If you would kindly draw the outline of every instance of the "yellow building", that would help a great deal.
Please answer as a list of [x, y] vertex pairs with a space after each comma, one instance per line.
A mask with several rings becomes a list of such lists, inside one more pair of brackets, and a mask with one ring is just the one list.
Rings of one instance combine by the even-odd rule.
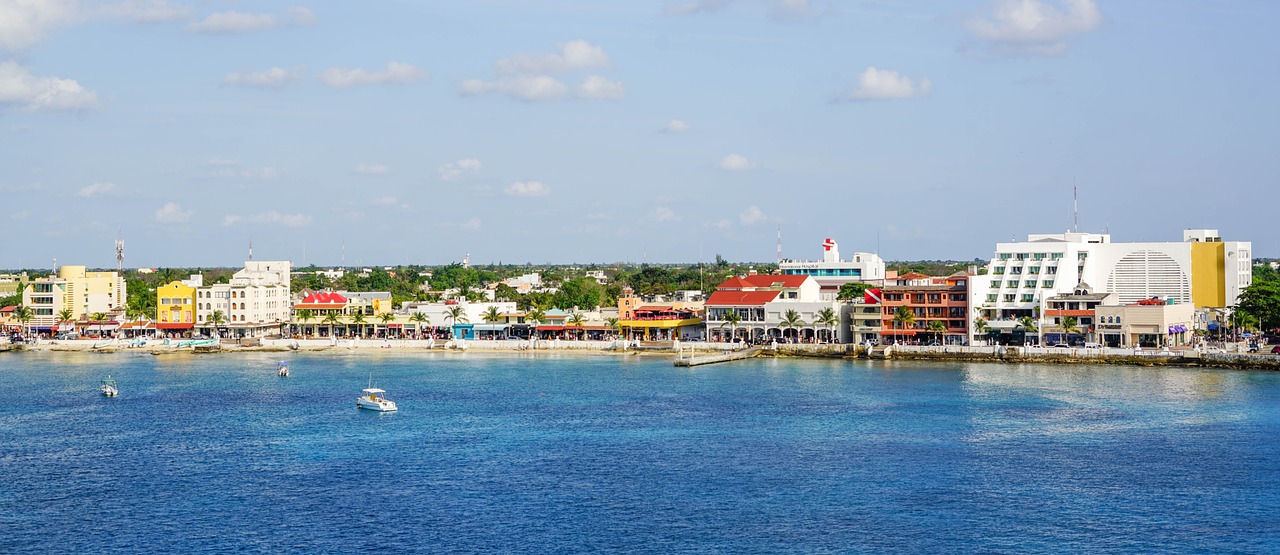
[[673, 302], [646, 302], [641, 298], [633, 296], [633, 291], [627, 287], [618, 301], [619, 320], [618, 325], [624, 338], [643, 340], [695, 340], [701, 338], [703, 331], [703, 320], [698, 315], [701, 303]]
[[70, 312], [72, 319], [82, 319], [99, 312], [108, 313], [126, 306], [126, 282], [116, 271], [87, 271], [86, 267], [68, 265], [60, 268], [57, 275], [33, 280], [25, 289], [23, 295], [23, 304], [31, 308], [34, 315], [30, 325], [37, 332], [52, 331], [59, 320], [59, 314], [65, 310]]
[[188, 335], [195, 325], [196, 295], [196, 289], [200, 284], [201, 280], [199, 275], [193, 275], [191, 280], [177, 281], [156, 288], [157, 306], [157, 316], [156, 328], [163, 333], [171, 333], [175, 331]]

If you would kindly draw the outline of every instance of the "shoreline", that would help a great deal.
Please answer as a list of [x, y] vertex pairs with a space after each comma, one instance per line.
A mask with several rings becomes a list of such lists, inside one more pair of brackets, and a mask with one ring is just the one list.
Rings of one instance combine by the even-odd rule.
[[[268, 339], [245, 345], [229, 342], [207, 352], [155, 341], [132, 347], [125, 341], [100, 347], [100, 340], [47, 340], [34, 345], [0, 345], [0, 353], [13, 351], [94, 353], [105, 354], [130, 353], [160, 356], [183, 355], [212, 355], [246, 353], [419, 354], [437, 353], [455, 355], [470, 353], [532, 355], [542, 354], [592, 356], [660, 356], [673, 358], [725, 354], [741, 351], [732, 344], [694, 342], [660, 345], [630, 344], [614, 341], [586, 341], [540, 340], [533, 344], [526, 340], [469, 340], [460, 342], [423, 340], [314, 340]], [[900, 346], [892, 347], [886, 357], [857, 344], [778, 344], [775, 350], [763, 349], [754, 358], [816, 358], [837, 359], [980, 362], [1007, 364], [1054, 364], [1197, 367], [1231, 370], [1280, 370], [1280, 356], [1265, 354], [1202, 353], [1189, 350], [1134, 353], [1131, 349], [1061, 349], [1038, 347], [944, 347]]]

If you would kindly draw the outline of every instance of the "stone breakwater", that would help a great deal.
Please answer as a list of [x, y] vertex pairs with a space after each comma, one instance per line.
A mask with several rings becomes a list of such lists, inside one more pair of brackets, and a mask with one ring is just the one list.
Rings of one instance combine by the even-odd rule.
[[874, 355], [866, 346], [850, 345], [800, 345], [780, 344], [775, 351], [763, 350], [761, 356], [864, 358], [885, 358], [899, 360], [932, 360], [1009, 363], [1084, 364], [1110, 364], [1148, 366], [1186, 366], [1237, 369], [1280, 370], [1280, 356], [1265, 354], [1202, 353], [1192, 350], [1157, 350], [1061, 348], [1027, 347], [895, 346], [888, 348], [886, 356]]

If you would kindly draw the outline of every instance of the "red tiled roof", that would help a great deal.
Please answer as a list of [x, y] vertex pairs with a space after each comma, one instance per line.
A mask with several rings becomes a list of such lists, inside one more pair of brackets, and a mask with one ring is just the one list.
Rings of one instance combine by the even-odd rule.
[[772, 287], [795, 288], [801, 286], [808, 279], [812, 279], [807, 275], [791, 275], [758, 274], [754, 275], [731, 277], [716, 287], [719, 289], [767, 288]]
[[732, 276], [722, 283], [717, 286], [717, 289], [740, 289], [746, 287], [752, 287], [749, 283], [736, 276]]
[[776, 290], [760, 291], [743, 291], [730, 290], [726, 291], [716, 291], [705, 301], [704, 306], [760, 306], [777, 298], [781, 292]]
[[909, 273], [898, 276], [898, 280], [915, 280], [928, 279], [931, 277], [922, 273], [914, 272], [909, 272]]
[[15, 311], [17, 307], [12, 305], [10, 306], [6, 306], [2, 308], [0, 308], [0, 312], [11, 312]]
[[335, 292], [322, 292], [318, 293], [313, 293], [304, 298], [299, 304], [345, 304], [348, 300], [341, 295]]

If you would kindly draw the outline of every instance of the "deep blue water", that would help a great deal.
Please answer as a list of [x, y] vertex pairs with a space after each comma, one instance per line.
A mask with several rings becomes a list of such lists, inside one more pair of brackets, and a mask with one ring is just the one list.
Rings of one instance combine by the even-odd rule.
[[[1280, 551], [1280, 373], [1160, 368], [968, 365], [766, 359], [680, 370], [664, 358], [448, 355], [289, 355], [293, 377], [275, 377], [276, 355], [164, 356], [129, 354], [8, 353], [0, 356], [0, 552], [372, 552], [379, 543], [392, 552], [546, 552], [1259, 553]], [[393, 415], [359, 411], [353, 402], [371, 374], [402, 409]], [[120, 382], [119, 398], [98, 396], [95, 385], [109, 373]]]

